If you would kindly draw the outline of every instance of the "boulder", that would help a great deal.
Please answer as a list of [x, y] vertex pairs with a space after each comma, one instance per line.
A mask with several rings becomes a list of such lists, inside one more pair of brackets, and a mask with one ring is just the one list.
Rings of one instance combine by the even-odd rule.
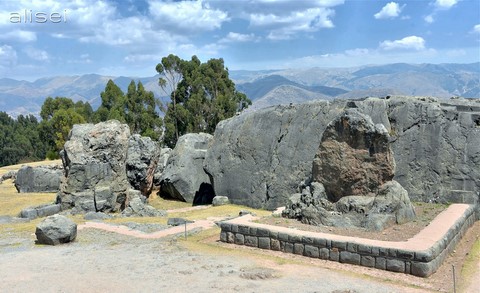
[[0, 185], [3, 181], [11, 179], [14, 180], [15, 180], [17, 172], [16, 170], [11, 170], [4, 174], [0, 177]]
[[385, 127], [381, 124], [374, 125], [371, 118], [359, 112], [355, 109], [347, 109], [344, 113], [329, 123], [323, 134], [319, 148], [313, 161], [312, 177], [313, 181], [322, 183], [330, 200], [337, 202], [342, 196], [361, 195], [374, 195], [379, 186], [392, 179], [395, 171], [395, 163], [393, 153], [389, 143], [390, 137]]
[[226, 205], [230, 203], [228, 197], [224, 196], [215, 196], [212, 201], [212, 205], [215, 206], [217, 206]]
[[287, 106], [278, 106], [241, 114], [221, 122], [217, 125], [211, 145], [208, 150], [205, 160], [205, 170], [211, 176], [214, 189], [216, 195], [227, 196], [232, 203], [257, 208], [262, 208], [272, 210], [280, 206], [284, 206], [289, 196], [298, 191], [299, 182], [311, 176], [312, 164], [314, 157], [320, 143], [321, 136], [327, 124], [344, 109], [344, 101], [329, 102], [325, 101]]
[[35, 234], [36, 234], [38, 244], [57, 245], [59, 244], [71, 242], [75, 240], [77, 233], [77, 225], [73, 221], [66, 217], [61, 215], [55, 215], [48, 217], [37, 225]]
[[153, 187], [154, 175], [157, 169], [160, 157], [160, 149], [157, 142], [152, 141], [150, 137], [143, 137], [138, 134], [134, 134], [129, 138], [126, 162], [126, 170], [128, 181], [133, 188], [140, 191], [145, 197], [149, 197]]
[[155, 209], [155, 208], [147, 204], [146, 197], [142, 195], [140, 191], [131, 189], [127, 191], [126, 208], [122, 211], [121, 215], [127, 217], [161, 217], [166, 216], [167, 213], [164, 211]]
[[405, 189], [397, 182], [393, 180], [395, 169], [395, 161], [391, 147], [389, 135], [383, 124], [374, 125], [369, 116], [359, 113], [357, 109], [348, 109], [329, 123], [322, 136], [320, 145], [312, 165], [312, 183], [304, 187], [302, 194], [293, 195], [282, 214], [283, 216], [298, 219], [305, 223], [316, 225], [324, 225], [346, 227], [361, 227], [371, 230], [382, 230], [393, 224], [402, 224], [415, 218], [415, 212]]
[[438, 100], [432, 98], [396, 96], [387, 99], [371, 98], [356, 100], [317, 101], [309, 103], [289, 106], [277, 106], [242, 114], [223, 121], [218, 124], [212, 141], [205, 158], [205, 170], [210, 175], [215, 194], [229, 197], [231, 202], [257, 208], [274, 209], [285, 204], [290, 196], [301, 191], [300, 182], [312, 177], [312, 163], [321, 142], [322, 135], [330, 121], [349, 108], [355, 108], [361, 113], [370, 116], [373, 124], [382, 124], [390, 135], [396, 164], [394, 180], [407, 190], [410, 199], [417, 201], [434, 202], [462, 202], [475, 203], [479, 201], [480, 191], [480, 111], [480, 101], [473, 99]]
[[58, 192], [60, 187], [61, 177], [62, 179], [63, 174], [62, 170], [58, 168], [53, 168], [45, 166], [37, 167], [26, 166], [22, 166], [18, 171], [16, 175], [15, 184], [16, 189], [20, 193], [43, 192]]
[[130, 131], [128, 126], [115, 120], [94, 124], [86, 124], [74, 125], [61, 153], [64, 171], [61, 187], [57, 200], [62, 205], [62, 209], [74, 208], [74, 212], [108, 212], [121, 210], [125, 207], [126, 195], [129, 185], [126, 173], [126, 160]]
[[204, 133], [193, 133], [184, 135], [179, 138], [175, 147], [171, 153], [164, 171], [161, 177], [160, 196], [167, 198], [178, 199], [178, 200], [192, 203], [195, 202], [204, 202], [211, 203], [215, 194], [205, 192], [211, 185], [209, 176], [204, 171], [203, 166], [209, 143], [213, 139], [211, 135]]

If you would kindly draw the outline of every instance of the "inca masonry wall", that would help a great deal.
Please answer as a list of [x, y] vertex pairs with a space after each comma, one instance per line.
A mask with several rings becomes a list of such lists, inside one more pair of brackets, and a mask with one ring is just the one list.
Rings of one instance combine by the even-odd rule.
[[352, 237], [331, 234], [301, 231], [287, 228], [256, 223], [252, 222], [254, 217], [247, 215], [219, 223], [221, 229], [220, 240], [223, 242], [296, 254], [310, 257], [397, 272], [423, 277], [427, 277], [434, 273], [441, 265], [447, 256], [454, 248], [466, 232], [474, 223], [476, 219], [475, 206], [466, 204], [452, 204], [419, 233], [412, 238], [402, 242], [388, 241], [382, 241]]

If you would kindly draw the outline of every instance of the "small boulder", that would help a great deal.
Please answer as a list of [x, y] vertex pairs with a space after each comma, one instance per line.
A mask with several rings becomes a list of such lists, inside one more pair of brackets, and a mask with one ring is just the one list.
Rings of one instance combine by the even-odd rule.
[[57, 215], [50, 216], [37, 225], [35, 234], [36, 234], [38, 244], [57, 245], [59, 244], [71, 242], [75, 240], [77, 233], [77, 224], [65, 216]]
[[226, 205], [230, 203], [229, 200], [229, 198], [225, 196], [215, 196], [212, 202], [213, 206], [217, 206]]

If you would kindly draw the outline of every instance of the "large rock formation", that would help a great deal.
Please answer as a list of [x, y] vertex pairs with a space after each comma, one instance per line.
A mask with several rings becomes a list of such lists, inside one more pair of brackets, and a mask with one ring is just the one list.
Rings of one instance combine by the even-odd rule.
[[180, 137], [175, 147], [171, 153], [168, 159], [167, 165], [160, 178], [160, 195], [163, 197], [177, 199], [182, 201], [189, 202], [196, 204], [202, 204], [211, 203], [214, 196], [213, 189], [211, 188], [209, 176], [203, 171], [203, 165], [209, 142], [211, 141], [212, 137], [210, 134], [202, 133], [190, 133]]
[[239, 115], [219, 123], [212, 142], [205, 159], [205, 169], [210, 176], [216, 195], [228, 196], [231, 202], [259, 208], [273, 209], [285, 205], [290, 195], [300, 190], [298, 182], [312, 176], [312, 162], [320, 144], [321, 137], [328, 123], [347, 108], [358, 108], [359, 112], [370, 116], [375, 124], [381, 123], [391, 135], [393, 150], [396, 162], [396, 172], [394, 177], [408, 192], [410, 198], [417, 201], [458, 202], [477, 202], [480, 189], [480, 108], [480, 101], [459, 99], [439, 101], [431, 98], [397, 96], [386, 99], [371, 98], [362, 100], [337, 100], [333, 102], [321, 101], [298, 105], [273, 107]]
[[349, 109], [329, 124], [323, 134], [319, 149], [313, 161], [312, 179], [323, 184], [330, 199], [336, 202], [343, 196], [358, 195], [374, 195], [379, 186], [392, 179], [394, 175], [395, 163], [389, 140], [389, 135], [382, 123], [374, 125], [370, 117], [360, 113], [355, 109]]
[[144, 196], [148, 197], [152, 191], [154, 176], [160, 157], [160, 149], [157, 143], [153, 141], [148, 137], [143, 137], [138, 134], [134, 134], [129, 138], [126, 165], [127, 177], [131, 186], [135, 189], [140, 191]]
[[96, 124], [88, 124], [74, 125], [61, 153], [65, 173], [58, 199], [63, 209], [72, 208], [79, 212], [86, 212], [90, 211], [103, 212], [116, 211], [124, 208], [126, 199], [126, 192], [129, 187], [126, 172], [126, 158], [130, 132], [128, 126], [117, 121], [113, 120]]
[[16, 175], [15, 184], [16, 189], [19, 193], [42, 192], [58, 192], [60, 187], [61, 178], [63, 174], [62, 170], [56, 167], [42, 166], [40, 167], [22, 166], [18, 171]]
[[415, 213], [406, 191], [398, 182], [392, 180], [395, 170], [395, 163], [390, 144], [390, 137], [383, 124], [374, 125], [370, 117], [360, 113], [355, 109], [347, 109], [344, 113], [331, 122], [324, 131], [319, 149], [313, 162], [312, 175], [313, 183], [306, 187], [301, 194], [294, 194], [282, 215], [286, 217], [295, 218], [307, 224], [352, 227], [361, 227], [373, 230], [381, 230], [393, 224], [401, 224], [411, 220], [415, 217]]

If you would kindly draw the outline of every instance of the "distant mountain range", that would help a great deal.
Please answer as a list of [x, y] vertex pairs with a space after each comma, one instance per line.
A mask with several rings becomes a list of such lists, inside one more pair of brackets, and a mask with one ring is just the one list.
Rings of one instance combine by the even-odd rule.
[[[411, 95], [434, 96], [444, 98], [455, 96], [460, 96], [468, 98], [480, 98], [480, 62], [469, 64], [394, 64], [348, 68], [320, 68], [254, 71], [230, 71], [231, 78], [235, 81], [238, 90], [245, 93], [253, 102], [252, 110], [278, 104], [297, 103], [317, 99], [354, 98], [370, 96], [403, 95]], [[75, 101], [81, 100], [90, 102], [95, 110], [100, 104], [100, 94], [104, 89], [107, 82], [111, 78], [124, 92], [132, 79], [142, 82], [147, 90], [153, 91], [155, 95], [163, 100], [168, 99], [158, 85], [158, 76], [140, 78], [103, 76], [95, 74], [90, 74], [79, 76], [58, 76], [39, 79], [33, 82], [16, 80], [7, 78], [0, 79], [0, 111], [4, 111], [15, 117], [21, 114], [33, 114], [38, 115], [44, 100], [49, 96], [55, 97], [60, 96], [70, 97]]]

